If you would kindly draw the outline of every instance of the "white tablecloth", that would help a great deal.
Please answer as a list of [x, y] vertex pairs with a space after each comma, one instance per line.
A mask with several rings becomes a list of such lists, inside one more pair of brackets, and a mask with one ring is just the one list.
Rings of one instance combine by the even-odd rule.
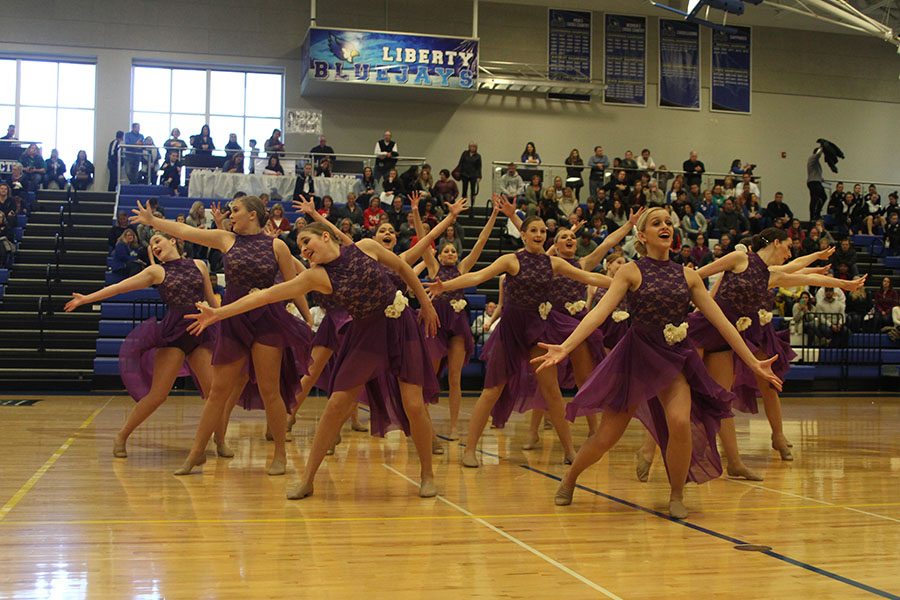
[[[231, 199], [238, 190], [252, 196], [264, 193], [274, 196], [276, 192], [281, 198], [291, 199], [296, 183], [296, 178], [290, 176], [254, 175], [205, 170], [195, 170], [191, 172], [188, 197]], [[353, 176], [336, 176], [328, 177], [314, 177], [316, 196], [330, 195], [336, 203], [342, 203], [346, 201], [347, 194], [352, 191], [358, 179]]]
[[272, 196], [276, 194], [284, 199], [292, 196], [296, 181], [295, 177], [285, 176], [255, 175], [231, 173], [224, 173], [219, 171], [199, 170], [193, 170], [190, 177], [189, 190], [189, 197], [216, 198], [231, 199], [238, 190], [252, 196], [266, 193]]

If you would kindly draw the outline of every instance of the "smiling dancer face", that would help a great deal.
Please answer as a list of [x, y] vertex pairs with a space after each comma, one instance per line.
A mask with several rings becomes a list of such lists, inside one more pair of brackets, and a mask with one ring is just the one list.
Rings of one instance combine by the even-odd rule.
[[563, 258], [570, 259], [575, 257], [577, 245], [577, 239], [574, 232], [569, 229], [565, 228], [559, 230], [555, 238], [555, 244], [558, 255]]
[[521, 231], [522, 239], [528, 252], [535, 253], [544, 253], [543, 245], [547, 236], [547, 228], [545, 223], [540, 217], [529, 217], [523, 223]]
[[397, 241], [397, 235], [393, 226], [389, 223], [383, 223], [377, 228], [374, 239], [388, 250], [393, 251]]
[[655, 207], [643, 213], [639, 219], [636, 226], [638, 230], [637, 236], [638, 240], [634, 245], [639, 254], [658, 260], [664, 260], [667, 256], [672, 243], [673, 233], [673, 222], [667, 210], [661, 207]]
[[165, 234], [156, 233], [151, 238], [149, 248], [155, 258], [162, 262], [170, 262], [181, 258], [181, 254], [178, 247], [178, 243], [176, 239]]
[[298, 237], [298, 241], [300, 245], [302, 256], [311, 263], [319, 265], [331, 262], [340, 256], [340, 248], [337, 242], [328, 229], [318, 224], [314, 223], [306, 226], [302, 229]]
[[458, 263], [459, 257], [456, 249], [453, 244], [448, 243], [443, 246], [438, 256], [438, 259], [443, 266], [453, 266]]
[[234, 232], [241, 235], [251, 235], [259, 233], [264, 226], [267, 220], [267, 214], [265, 205], [258, 197], [252, 196], [246, 196], [235, 200], [231, 204], [231, 221]]

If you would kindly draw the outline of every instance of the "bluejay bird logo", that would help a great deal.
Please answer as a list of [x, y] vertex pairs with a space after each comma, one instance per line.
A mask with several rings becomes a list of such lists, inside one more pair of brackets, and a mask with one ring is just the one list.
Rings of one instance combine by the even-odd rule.
[[360, 55], [360, 54], [357, 44], [353, 42], [344, 41], [333, 34], [329, 34], [328, 42], [328, 46], [331, 52], [340, 60], [352, 63], [354, 59]]

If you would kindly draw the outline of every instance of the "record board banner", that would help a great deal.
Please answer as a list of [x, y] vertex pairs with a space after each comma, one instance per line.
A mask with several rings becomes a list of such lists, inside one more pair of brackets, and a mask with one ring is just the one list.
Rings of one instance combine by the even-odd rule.
[[646, 19], [642, 17], [605, 14], [604, 35], [604, 103], [646, 106]]
[[550, 8], [548, 14], [549, 23], [548, 32], [548, 78], [553, 80], [590, 82], [591, 78], [591, 12], [587, 12], [555, 9]]
[[306, 67], [301, 75], [303, 80], [410, 87], [465, 90], [474, 89], [477, 80], [478, 64], [478, 39], [375, 31], [323, 28], [310, 28], [303, 48], [303, 63]]
[[728, 31], [712, 31], [711, 90], [712, 110], [728, 112], [750, 113], [751, 107], [751, 29], [747, 27], [730, 27]]
[[659, 18], [659, 106], [697, 110], [700, 110], [700, 45], [699, 28], [697, 24]]

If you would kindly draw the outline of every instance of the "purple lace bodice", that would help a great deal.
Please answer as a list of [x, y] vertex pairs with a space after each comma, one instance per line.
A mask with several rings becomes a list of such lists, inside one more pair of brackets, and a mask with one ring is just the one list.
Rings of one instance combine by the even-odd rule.
[[224, 303], [230, 303], [246, 295], [253, 288], [264, 289], [272, 286], [279, 271], [278, 265], [273, 248], [273, 239], [264, 233], [252, 235], [237, 235], [234, 243], [230, 250], [224, 254], [224, 270], [226, 282], [226, 287]]
[[203, 274], [192, 259], [182, 258], [174, 261], [166, 262], [161, 265], [165, 272], [165, 278], [157, 287], [158, 293], [169, 308], [185, 308], [194, 307], [196, 303], [204, 300], [204, 281]]
[[[586, 300], [587, 296], [587, 285], [576, 281], [564, 276], [554, 275], [551, 284], [549, 296], [549, 300], [555, 309], [564, 311], [566, 303], [572, 303]], [[582, 269], [578, 259], [574, 258], [564, 259], [577, 269]]]
[[394, 289], [405, 293], [407, 289], [407, 285], [399, 274], [385, 266], [379, 263], [379, 266], [383, 269], [389, 280], [394, 287]]
[[553, 272], [550, 257], [545, 254], [536, 254], [523, 250], [515, 252], [521, 268], [517, 275], [507, 275], [504, 293], [504, 302], [528, 309], [535, 309], [547, 299], [547, 292], [553, 279]]
[[331, 295], [331, 305], [344, 308], [354, 319], [361, 319], [382, 311], [393, 302], [397, 288], [382, 265], [367, 255], [354, 244], [341, 247], [340, 256], [333, 261], [322, 265], [328, 274], [333, 291]]
[[[450, 266], [440, 265], [436, 277], [445, 282], [460, 276], [461, 274], [457, 266], [455, 265]], [[460, 289], [447, 292], [441, 295], [440, 298], [442, 298], [449, 302], [453, 300], [460, 300], [465, 298], [465, 290]]]
[[641, 273], [642, 281], [638, 290], [627, 292], [626, 299], [633, 324], [649, 330], [662, 330], [666, 324], [679, 325], [685, 321], [691, 306], [690, 293], [684, 274], [684, 267], [670, 260], [660, 261], [644, 257], [635, 262]]
[[321, 308], [327, 312], [335, 307], [331, 295], [321, 293], [316, 291], [312, 291], [307, 294], [308, 301], [312, 304]]
[[770, 298], [768, 287], [769, 275], [768, 265], [756, 254], [751, 252], [748, 256], [748, 266], [742, 273], [727, 272], [723, 274], [721, 283], [715, 297], [716, 301], [727, 315], [733, 315], [737, 317], [755, 315], [759, 309], [767, 306]]

